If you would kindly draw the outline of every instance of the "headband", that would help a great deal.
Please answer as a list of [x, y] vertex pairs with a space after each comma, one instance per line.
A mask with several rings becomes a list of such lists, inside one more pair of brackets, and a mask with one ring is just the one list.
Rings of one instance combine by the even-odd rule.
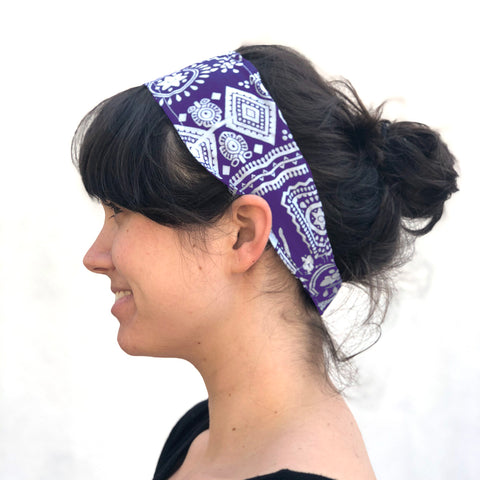
[[264, 198], [272, 210], [272, 229], [268, 239], [289, 270], [298, 278], [311, 297], [320, 313], [324, 312], [341, 285], [341, 278], [335, 262], [327, 233], [322, 205], [309, 168], [292, 135], [279, 109], [261, 81], [260, 75], [253, 65], [234, 52], [192, 65], [145, 84], [159, 105], [173, 124], [181, 139], [198, 162], [236, 194], [255, 194]]

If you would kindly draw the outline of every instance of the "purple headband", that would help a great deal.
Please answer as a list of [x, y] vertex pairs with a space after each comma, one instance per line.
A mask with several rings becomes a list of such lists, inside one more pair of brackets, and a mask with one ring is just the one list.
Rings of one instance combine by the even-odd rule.
[[146, 83], [150, 92], [171, 121], [190, 153], [211, 173], [225, 184], [234, 194], [254, 194], [265, 198], [272, 211], [272, 229], [269, 240], [284, 263], [301, 282], [322, 315], [340, 287], [341, 280], [327, 235], [323, 209], [309, 168], [276, 104], [262, 83], [259, 73], [253, 65], [235, 52], [185, 67], [177, 72]]

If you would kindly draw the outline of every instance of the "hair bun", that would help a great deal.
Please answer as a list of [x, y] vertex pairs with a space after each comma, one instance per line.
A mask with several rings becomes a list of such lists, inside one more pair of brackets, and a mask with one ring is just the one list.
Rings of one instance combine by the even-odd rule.
[[383, 139], [383, 157], [378, 167], [385, 181], [393, 195], [401, 202], [401, 215], [408, 219], [424, 219], [429, 221], [420, 227], [410, 224], [404, 227], [411, 233], [417, 235], [422, 235], [430, 231], [442, 215], [444, 202], [457, 190], [456, 182], [457, 174], [454, 168], [455, 159], [437, 132], [420, 123], [402, 121], [398, 122], [390, 122], [386, 119], [379, 122], [381, 135]]

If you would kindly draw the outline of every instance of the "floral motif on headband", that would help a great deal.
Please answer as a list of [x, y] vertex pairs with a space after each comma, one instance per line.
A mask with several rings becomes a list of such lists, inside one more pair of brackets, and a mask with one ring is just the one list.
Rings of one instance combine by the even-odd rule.
[[272, 227], [270, 242], [289, 270], [300, 280], [322, 314], [340, 288], [341, 281], [326, 230], [322, 205], [308, 165], [298, 147], [280, 111], [264, 85], [256, 68], [235, 52], [195, 64], [146, 84], [155, 99], [169, 117], [182, 140], [194, 157], [209, 171], [236, 193], [261, 195], [268, 202], [272, 211]]
[[193, 106], [189, 107], [187, 111], [191, 115], [193, 120], [198, 126], [203, 127], [211, 127], [217, 123], [221, 120], [222, 112], [220, 108], [213, 103], [207, 98], [203, 98], [203, 99], [199, 101], [195, 101]]
[[169, 106], [174, 101], [180, 102], [183, 99], [187, 99], [203, 85], [209, 79], [211, 74], [216, 72], [227, 73], [231, 72], [236, 73], [240, 73], [237, 67], [242, 66], [242, 57], [238, 54], [233, 54], [225, 56], [216, 57], [215, 62], [210, 62], [196, 63], [182, 70], [158, 79], [149, 83], [149, 88], [158, 100], [161, 107], [166, 102]]

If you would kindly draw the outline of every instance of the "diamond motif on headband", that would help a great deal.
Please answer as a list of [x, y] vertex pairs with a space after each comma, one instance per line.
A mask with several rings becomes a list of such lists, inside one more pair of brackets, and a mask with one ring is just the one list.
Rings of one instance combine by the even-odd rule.
[[226, 89], [225, 112], [227, 127], [245, 134], [258, 140], [262, 140], [272, 145], [275, 144], [276, 121], [275, 108], [275, 103], [270, 100], [261, 99], [251, 93], [227, 86]]

